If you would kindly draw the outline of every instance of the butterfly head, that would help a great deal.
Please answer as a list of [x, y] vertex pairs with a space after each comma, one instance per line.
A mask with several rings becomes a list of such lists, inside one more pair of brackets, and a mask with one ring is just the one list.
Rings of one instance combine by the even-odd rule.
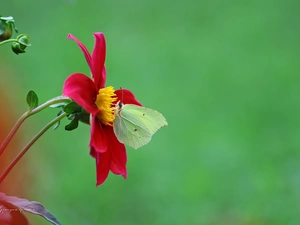
[[120, 114], [120, 110], [121, 111], [124, 104], [119, 100], [115, 105], [115, 115], [121, 116], [118, 114]]

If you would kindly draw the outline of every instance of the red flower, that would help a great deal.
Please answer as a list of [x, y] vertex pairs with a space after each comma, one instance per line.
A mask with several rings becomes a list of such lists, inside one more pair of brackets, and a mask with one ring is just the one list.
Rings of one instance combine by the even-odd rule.
[[112, 127], [114, 119], [114, 106], [117, 101], [121, 99], [124, 104], [132, 104], [141, 105], [135, 98], [131, 91], [124, 89], [114, 91], [112, 86], [105, 87], [106, 77], [106, 70], [104, 65], [106, 54], [106, 45], [103, 33], [94, 33], [95, 41], [94, 49], [91, 56], [84, 45], [75, 37], [69, 33], [68, 38], [75, 41], [83, 52], [92, 74], [92, 79], [81, 73], [76, 73], [69, 76], [64, 83], [63, 91], [63, 95], [68, 96], [92, 115], [90, 121], [91, 127], [90, 150], [90, 155], [96, 159], [97, 186], [103, 183], [107, 177], [110, 170], [115, 174], [122, 175], [125, 179], [127, 176], [126, 166], [127, 158], [125, 146], [117, 140]]

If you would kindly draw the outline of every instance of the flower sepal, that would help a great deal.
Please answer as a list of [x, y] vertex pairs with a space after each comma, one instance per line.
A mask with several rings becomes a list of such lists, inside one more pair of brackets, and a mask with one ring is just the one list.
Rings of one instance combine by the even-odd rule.
[[72, 102], [69, 103], [64, 106], [63, 111], [69, 114], [70, 115], [72, 115], [81, 111], [81, 107], [76, 103], [72, 101]]
[[89, 120], [90, 114], [88, 113], [80, 106], [75, 102], [71, 102], [64, 106], [63, 111], [67, 113], [68, 113], [68, 119], [72, 121], [67, 125], [65, 126], [65, 130], [69, 131], [73, 130], [77, 128], [79, 124], [79, 121], [84, 123], [89, 124]]

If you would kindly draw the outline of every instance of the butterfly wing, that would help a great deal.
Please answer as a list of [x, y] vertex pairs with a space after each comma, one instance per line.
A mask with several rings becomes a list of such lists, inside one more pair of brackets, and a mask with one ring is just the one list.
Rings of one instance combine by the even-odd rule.
[[150, 141], [152, 136], [156, 131], [162, 127], [167, 125], [167, 122], [163, 115], [156, 111], [148, 108], [138, 106], [131, 104], [127, 104], [119, 108], [116, 114], [117, 115], [114, 122], [114, 130], [118, 140], [126, 145], [130, 146], [136, 149], [146, 144]]
[[118, 140], [122, 143], [131, 147], [135, 149], [139, 148], [144, 145], [148, 143], [151, 139], [151, 134], [149, 130], [134, 124], [129, 121], [125, 118], [118, 116], [116, 116], [113, 126], [114, 132]]
[[135, 105], [131, 104], [127, 104], [122, 107], [123, 110], [121, 110], [120, 115], [130, 121], [134, 124], [144, 127], [150, 131], [151, 135], [152, 135], [159, 129], [164, 126], [168, 125], [166, 120], [164, 116], [162, 114], [155, 110]]

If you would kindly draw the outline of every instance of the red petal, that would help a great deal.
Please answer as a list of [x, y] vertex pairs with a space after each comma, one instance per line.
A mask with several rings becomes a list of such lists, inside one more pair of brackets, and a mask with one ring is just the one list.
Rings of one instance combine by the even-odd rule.
[[[96, 160], [96, 177], [97, 181], [96, 186], [98, 186], [102, 184], [106, 179], [108, 175], [110, 167], [111, 161], [111, 152], [107, 151], [108, 152], [102, 153], [97, 152], [95, 156]], [[96, 152], [95, 150], [94, 152]]]
[[111, 152], [111, 160], [110, 169], [113, 173], [118, 175], [121, 174], [125, 179], [127, 176], [126, 164], [127, 160], [126, 149], [124, 145], [118, 141], [114, 133], [113, 128], [114, 127], [108, 126], [104, 126], [103, 128], [104, 130], [109, 143], [108, 149], [107, 151]]
[[91, 132], [90, 147], [95, 149], [96, 153], [97, 152], [103, 153], [106, 152], [108, 148], [108, 144], [105, 132], [103, 128], [101, 123], [96, 116], [92, 115], [91, 122]]
[[105, 84], [106, 80], [106, 73], [104, 72], [103, 71], [105, 61], [106, 53], [106, 47], [105, 38], [103, 33], [94, 33], [95, 41], [94, 49], [92, 55], [92, 75], [95, 81], [95, 82], [97, 89], [103, 88]]
[[120, 101], [125, 104], [133, 104], [141, 106], [143, 105], [136, 99], [134, 95], [130, 90], [126, 89], [119, 89], [121, 90], [116, 90], [115, 93]]
[[94, 158], [96, 158], [97, 153], [94, 148], [90, 148], [90, 155]]
[[70, 97], [72, 99], [87, 111], [88, 113], [95, 114], [99, 111], [97, 107], [94, 103], [97, 97], [98, 92], [95, 87], [95, 85], [92, 80], [83, 74], [77, 73], [78, 74], [73, 74], [68, 77], [65, 82], [63, 88], [63, 95]]
[[74, 40], [78, 45], [84, 54], [85, 57], [88, 64], [90, 68], [91, 71], [92, 69], [91, 70], [92, 66], [91, 59], [92, 59], [90, 54], [86, 48], [76, 37], [71, 34], [68, 34], [67, 38]]

